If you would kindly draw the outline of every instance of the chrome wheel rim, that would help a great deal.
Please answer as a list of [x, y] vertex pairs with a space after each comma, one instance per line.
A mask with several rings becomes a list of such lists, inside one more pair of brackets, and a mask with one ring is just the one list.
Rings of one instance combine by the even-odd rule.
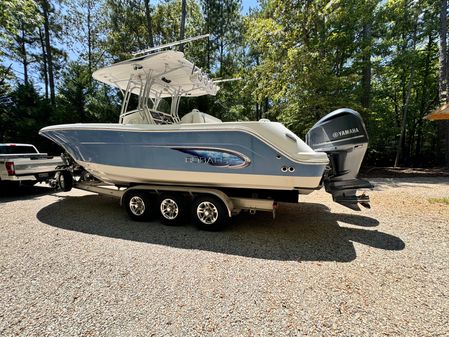
[[160, 210], [163, 217], [169, 220], [173, 220], [178, 216], [179, 212], [179, 208], [177, 203], [172, 199], [167, 198], [162, 201], [160, 206]]
[[138, 196], [135, 196], [131, 198], [129, 203], [129, 207], [132, 213], [137, 216], [141, 216], [144, 213], [145, 209], [145, 204], [142, 198]]
[[197, 216], [199, 220], [205, 224], [210, 225], [216, 222], [218, 218], [218, 211], [217, 207], [211, 202], [205, 201], [199, 204], [197, 208]]
[[64, 189], [65, 185], [65, 179], [63, 174], [61, 174], [59, 178], [59, 183], [61, 188]]

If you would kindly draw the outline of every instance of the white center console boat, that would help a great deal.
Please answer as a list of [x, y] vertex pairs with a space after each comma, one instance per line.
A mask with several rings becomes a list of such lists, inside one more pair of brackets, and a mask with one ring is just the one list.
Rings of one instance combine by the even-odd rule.
[[[129, 213], [135, 219], [145, 218], [151, 210], [150, 204], [156, 204], [165, 223], [174, 223], [188, 207], [200, 228], [215, 229], [225, 220], [209, 218], [209, 214], [225, 213], [229, 215], [242, 209], [268, 209], [261, 202], [269, 202], [272, 209], [277, 201], [298, 202], [298, 194], [307, 194], [324, 186], [337, 202], [352, 208], [358, 208], [358, 204], [369, 206], [368, 196], [356, 196], [356, 189], [372, 187], [369, 183], [356, 178], [368, 144], [366, 129], [359, 113], [349, 109], [340, 109], [321, 119], [308, 133], [305, 142], [280, 123], [264, 120], [249, 122], [225, 122], [195, 109], [181, 118], [177, 115], [181, 98], [217, 94], [219, 87], [203, 72], [185, 58], [183, 53], [169, 50], [144, 55], [96, 71], [92, 76], [97, 80], [120, 89], [124, 97], [118, 124], [74, 124], [47, 126], [39, 132], [65, 149], [70, 157], [71, 164], [68, 168], [80, 187], [84, 179], [116, 186]], [[168, 216], [167, 206], [170, 210], [177, 209], [177, 214]], [[66, 183], [70, 176], [64, 174]]]

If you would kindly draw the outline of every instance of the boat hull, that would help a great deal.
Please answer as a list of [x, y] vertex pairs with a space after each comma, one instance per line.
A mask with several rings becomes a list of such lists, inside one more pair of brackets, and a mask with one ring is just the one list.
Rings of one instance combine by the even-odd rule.
[[319, 184], [320, 179], [316, 177], [290, 176], [290, 177], [267, 175], [255, 175], [228, 173], [195, 172], [189, 171], [147, 169], [119, 166], [104, 165], [95, 163], [79, 161], [79, 164], [100, 180], [118, 185], [139, 184], [159, 184], [203, 186], [235, 188], [288, 190], [297, 189], [315, 189]]
[[225, 187], [261, 189], [293, 190], [312, 189], [319, 187], [327, 163], [322, 160], [301, 162], [293, 160], [282, 153], [281, 149], [275, 148], [249, 132], [238, 130], [167, 130], [131, 129], [119, 126], [104, 128], [80, 124], [67, 127], [46, 127], [40, 133], [64, 148], [76, 162], [100, 180], [118, 185], [141, 184], [149, 183]]

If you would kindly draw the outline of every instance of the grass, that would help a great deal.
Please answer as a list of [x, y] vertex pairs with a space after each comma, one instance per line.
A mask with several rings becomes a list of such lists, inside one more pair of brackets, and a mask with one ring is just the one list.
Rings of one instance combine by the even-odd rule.
[[444, 197], [440, 198], [429, 198], [428, 201], [433, 204], [436, 203], [440, 203], [449, 205], [449, 197]]

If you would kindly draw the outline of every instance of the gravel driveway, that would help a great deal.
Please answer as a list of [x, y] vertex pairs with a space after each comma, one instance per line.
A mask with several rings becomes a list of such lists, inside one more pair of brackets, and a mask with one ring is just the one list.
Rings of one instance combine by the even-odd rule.
[[296, 205], [282, 204], [275, 222], [268, 213], [238, 215], [226, 231], [217, 233], [201, 232], [189, 225], [182, 227], [166, 227], [156, 222], [138, 223], [130, 221], [115, 199], [76, 190], [66, 193], [49, 194], [45, 186], [14, 192], [0, 192], [0, 336], [228, 336], [367, 335], [448, 336], [449, 326], [449, 205], [429, 202], [429, 198], [449, 197], [449, 178], [376, 179], [376, 191], [370, 192], [373, 209], [355, 212], [333, 203], [323, 190], [302, 198], [303, 203]]

